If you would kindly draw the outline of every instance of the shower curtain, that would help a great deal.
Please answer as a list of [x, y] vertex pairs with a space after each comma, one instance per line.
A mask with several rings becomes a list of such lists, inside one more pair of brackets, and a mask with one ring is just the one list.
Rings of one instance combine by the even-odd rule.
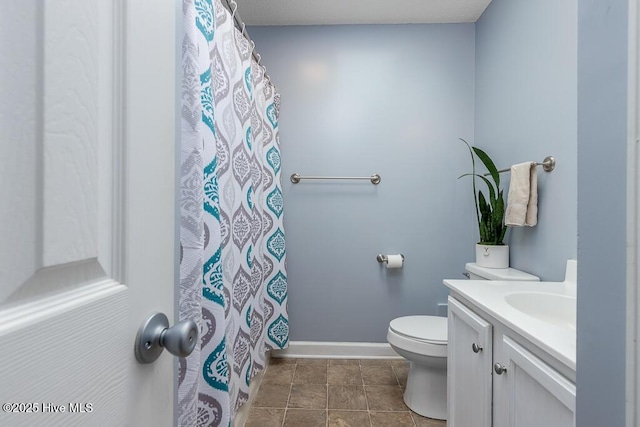
[[182, 426], [229, 426], [237, 409], [248, 398], [249, 380], [264, 367], [266, 350], [285, 348], [288, 344], [287, 285], [278, 131], [279, 95], [252, 57], [252, 46], [235, 27], [233, 18], [218, 0], [183, 0], [182, 99], [180, 272], [179, 319], [196, 319], [200, 326], [200, 344], [189, 357], [179, 359], [178, 380], [178, 424]]

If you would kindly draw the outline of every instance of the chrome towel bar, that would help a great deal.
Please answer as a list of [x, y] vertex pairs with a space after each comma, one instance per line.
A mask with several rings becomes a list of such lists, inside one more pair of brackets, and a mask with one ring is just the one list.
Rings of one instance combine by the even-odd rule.
[[[544, 171], [549, 172], [553, 171], [556, 165], [556, 161], [554, 157], [550, 156], [546, 156], [542, 163], [538, 162], [537, 161], [536, 166], [542, 166]], [[510, 172], [511, 168], [509, 167], [510, 168], [506, 168], [498, 170], [498, 173]], [[485, 176], [489, 176], [491, 174], [487, 173], [486, 172]]]
[[368, 177], [343, 177], [337, 176], [333, 177], [327, 176], [302, 176], [297, 173], [293, 173], [290, 177], [291, 182], [295, 184], [299, 183], [302, 179], [309, 180], [370, 180], [372, 184], [376, 185], [380, 183], [381, 179], [380, 174], [374, 174]]

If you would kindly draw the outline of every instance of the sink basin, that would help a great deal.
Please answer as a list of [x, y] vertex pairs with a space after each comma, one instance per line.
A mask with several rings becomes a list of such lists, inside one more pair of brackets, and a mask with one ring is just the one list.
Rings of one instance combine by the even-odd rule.
[[509, 305], [527, 315], [542, 321], [559, 326], [576, 329], [576, 297], [551, 293], [526, 291], [507, 294], [504, 298]]

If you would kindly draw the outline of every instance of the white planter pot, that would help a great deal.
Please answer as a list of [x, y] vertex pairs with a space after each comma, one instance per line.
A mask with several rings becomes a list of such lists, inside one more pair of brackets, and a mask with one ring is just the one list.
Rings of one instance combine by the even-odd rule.
[[509, 267], [509, 245], [486, 245], [476, 244], [476, 264], [481, 267], [501, 269]]

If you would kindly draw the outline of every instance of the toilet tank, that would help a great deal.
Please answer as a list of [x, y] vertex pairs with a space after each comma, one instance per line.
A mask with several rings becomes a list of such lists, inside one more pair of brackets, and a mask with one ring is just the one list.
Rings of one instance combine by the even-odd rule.
[[465, 267], [470, 279], [475, 280], [524, 281], [538, 281], [541, 279], [536, 276], [513, 268], [499, 269], [481, 267], [474, 263], [466, 263]]

